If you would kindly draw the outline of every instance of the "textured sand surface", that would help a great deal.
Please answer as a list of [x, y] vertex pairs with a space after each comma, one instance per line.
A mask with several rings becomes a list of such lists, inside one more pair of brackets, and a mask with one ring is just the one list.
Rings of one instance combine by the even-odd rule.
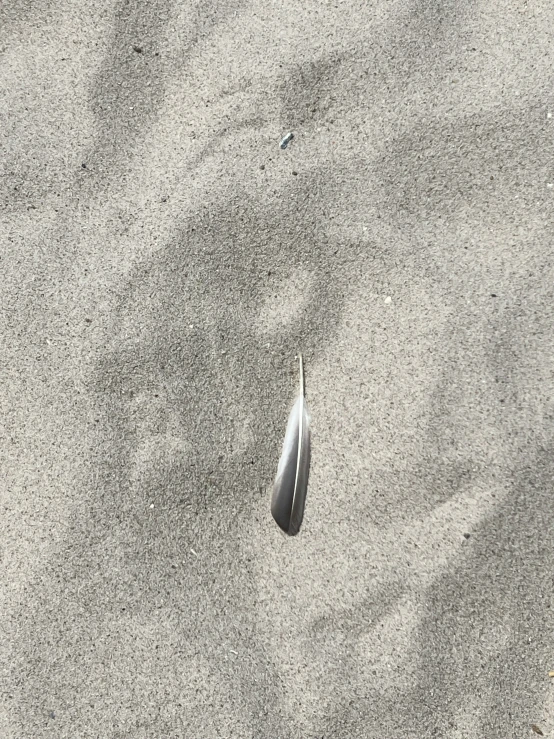
[[[1, 739], [384, 739], [461, 738], [524, 739], [535, 724], [554, 737], [554, 563], [554, 368], [554, 6], [550, 0], [412, 0], [237, 2], [69, 2], [6, 0], [0, 5], [0, 681]], [[298, 350], [305, 355], [307, 397], [313, 420], [312, 470], [304, 526], [297, 539], [283, 537], [269, 515], [269, 499], [287, 417], [296, 390]], [[289, 130], [296, 136], [284, 152], [278, 143]]]

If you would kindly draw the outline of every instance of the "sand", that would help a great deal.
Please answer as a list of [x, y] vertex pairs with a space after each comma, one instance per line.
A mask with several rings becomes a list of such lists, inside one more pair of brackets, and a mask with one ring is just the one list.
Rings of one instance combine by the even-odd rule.
[[[504, 739], [554, 733], [554, 648], [553, 447], [554, 7], [549, 0], [366, 2], [49, 2], [8, 1], [0, 7], [0, 372], [0, 551], [1, 739], [153, 738], [392, 739], [438, 737]], [[285, 537], [270, 518], [269, 501], [287, 417], [297, 388], [297, 352], [305, 357], [307, 398], [313, 421], [312, 471], [303, 529], [295, 539]], [[289, 131], [295, 137], [284, 151], [278, 144]]]

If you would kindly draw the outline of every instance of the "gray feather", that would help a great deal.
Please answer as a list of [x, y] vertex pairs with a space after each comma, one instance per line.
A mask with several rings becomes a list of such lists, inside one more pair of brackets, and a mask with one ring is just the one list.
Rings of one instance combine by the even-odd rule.
[[271, 512], [276, 522], [283, 531], [292, 536], [296, 535], [300, 529], [303, 519], [308, 483], [310, 463], [310, 420], [305, 401], [304, 389], [303, 360], [300, 354], [300, 393], [293, 407], [289, 417], [273, 490], [271, 506]]

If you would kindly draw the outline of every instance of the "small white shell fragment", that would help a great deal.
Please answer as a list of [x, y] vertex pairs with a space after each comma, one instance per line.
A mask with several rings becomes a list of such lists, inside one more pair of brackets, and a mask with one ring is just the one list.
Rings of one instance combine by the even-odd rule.
[[391, 296], [387, 296], [384, 301], [386, 305], [387, 304], [389, 304], [393, 301], [392, 300]]

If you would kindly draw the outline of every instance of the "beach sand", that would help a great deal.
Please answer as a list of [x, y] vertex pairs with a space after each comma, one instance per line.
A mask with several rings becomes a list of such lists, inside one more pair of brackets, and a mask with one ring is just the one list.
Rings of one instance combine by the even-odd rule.
[[[546, 736], [554, 732], [554, 646], [553, 449], [554, 7], [549, 0], [340, 2], [39, 2], [9, 0], [0, 7], [0, 297], [1, 303], [0, 736], [4, 739], [218, 739], [421, 739], [425, 737], [523, 739], [536, 723]], [[269, 502], [287, 418], [296, 391], [299, 351], [305, 358], [307, 400], [312, 416], [312, 468], [303, 529], [294, 539], [284, 537], [270, 517]], [[295, 136], [285, 150], [278, 144], [289, 131]]]

